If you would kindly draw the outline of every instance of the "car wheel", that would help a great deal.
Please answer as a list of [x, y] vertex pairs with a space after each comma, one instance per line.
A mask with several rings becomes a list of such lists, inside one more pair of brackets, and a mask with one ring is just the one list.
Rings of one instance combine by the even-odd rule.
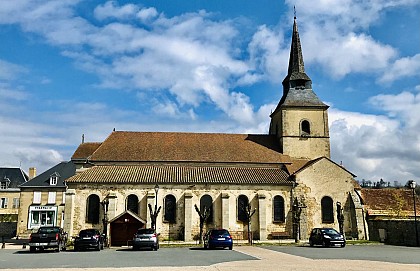
[[55, 251], [58, 252], [62, 251], [61, 250], [61, 243], [59, 243], [59, 244]]
[[313, 247], [314, 245], [313, 241], [311, 240], [309, 240], [309, 243], [310, 247]]
[[137, 246], [134, 246], [131, 248], [135, 251], [139, 249]]
[[31, 245], [30, 250], [30, 252], [36, 252], [36, 247], [32, 247]]
[[323, 247], [327, 247], [330, 245], [325, 241], [323, 239], [322, 244]]
[[156, 247], [155, 245], [153, 248], [154, 251], [157, 251], [158, 249], [157, 245]]
[[346, 246], [346, 244], [344, 243], [342, 244], [341, 245], [342, 248]]
[[229, 250], [232, 250], [233, 248], [233, 246], [229, 246]]

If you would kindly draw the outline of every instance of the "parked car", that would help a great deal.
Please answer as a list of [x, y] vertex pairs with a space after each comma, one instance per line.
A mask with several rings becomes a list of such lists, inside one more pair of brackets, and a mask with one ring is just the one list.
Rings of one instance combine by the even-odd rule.
[[133, 244], [133, 250], [137, 250], [142, 247], [149, 247], [153, 250], [157, 251], [159, 248], [159, 241], [158, 234], [152, 229], [148, 229], [140, 228], [134, 236], [132, 246]]
[[224, 229], [211, 229], [205, 234], [204, 239], [204, 248], [208, 249], [212, 249], [218, 247], [226, 248], [226, 246], [230, 250], [232, 250], [233, 246], [233, 240], [228, 230]]
[[311, 247], [315, 245], [321, 245], [325, 247], [335, 246], [336, 245], [340, 245], [341, 247], [345, 247], [346, 243], [345, 236], [340, 233], [334, 229], [332, 228], [316, 228], [312, 229], [311, 234], [309, 239], [309, 243]]
[[28, 244], [31, 252], [35, 252], [37, 249], [42, 250], [50, 248], [54, 248], [58, 253], [62, 250], [66, 250], [67, 239], [67, 235], [62, 228], [54, 226], [42, 226], [34, 233], [30, 234], [30, 239]]
[[93, 248], [98, 251], [102, 250], [104, 247], [104, 237], [100, 232], [99, 230], [95, 229], [85, 229], [80, 231], [77, 237], [75, 237], [74, 242], [74, 249], [75, 251], [79, 251], [85, 249]]

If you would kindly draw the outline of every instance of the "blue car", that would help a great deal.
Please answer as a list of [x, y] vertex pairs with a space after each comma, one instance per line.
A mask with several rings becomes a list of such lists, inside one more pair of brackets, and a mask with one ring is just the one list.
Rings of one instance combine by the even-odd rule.
[[233, 246], [233, 240], [228, 230], [224, 229], [212, 229], [207, 232], [204, 237], [204, 248], [208, 249], [212, 249], [218, 247], [225, 248], [229, 248], [229, 250], [232, 250]]

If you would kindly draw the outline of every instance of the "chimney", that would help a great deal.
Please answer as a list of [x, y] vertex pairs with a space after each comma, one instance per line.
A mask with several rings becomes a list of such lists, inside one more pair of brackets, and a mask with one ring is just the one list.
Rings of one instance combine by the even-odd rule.
[[29, 170], [29, 179], [34, 179], [32, 178], [36, 177], [36, 168], [34, 167], [30, 167]]

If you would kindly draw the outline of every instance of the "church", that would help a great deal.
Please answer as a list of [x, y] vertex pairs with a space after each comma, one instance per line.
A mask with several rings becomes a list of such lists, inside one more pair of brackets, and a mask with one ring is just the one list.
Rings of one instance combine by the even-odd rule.
[[248, 239], [248, 231], [254, 239], [262, 241], [282, 237], [306, 240], [313, 227], [331, 227], [342, 230], [348, 238], [368, 239], [360, 197], [360, 187], [354, 179], [355, 175], [340, 165], [331, 160], [328, 118], [328, 106], [321, 101], [312, 89], [312, 81], [305, 71], [302, 50], [295, 17], [293, 27], [288, 72], [283, 82], [283, 94], [277, 106], [270, 116], [270, 127], [267, 134], [237, 134], [114, 131], [102, 142], [82, 142], [70, 158], [76, 167], [76, 174], [66, 180], [65, 205], [63, 215], [64, 229], [72, 236], [77, 234], [80, 229], [97, 228], [107, 234], [111, 245], [126, 245], [138, 228], [152, 226], [153, 214], [158, 211], [154, 224], [162, 240], [196, 240], [199, 233], [200, 216], [196, 210], [210, 210], [204, 228], [226, 228], [238, 239]]

